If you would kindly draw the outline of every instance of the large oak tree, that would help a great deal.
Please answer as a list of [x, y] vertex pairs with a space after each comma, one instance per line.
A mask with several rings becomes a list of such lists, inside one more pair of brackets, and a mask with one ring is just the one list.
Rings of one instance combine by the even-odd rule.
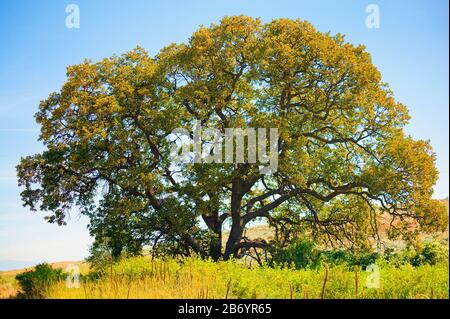
[[[260, 20], [244, 16], [224, 17], [219, 24], [199, 28], [186, 43], [169, 45], [152, 58], [142, 48], [95, 63], [88, 61], [67, 68], [67, 80], [60, 91], [52, 94], [40, 104], [36, 119], [41, 126], [40, 140], [45, 144], [45, 152], [23, 158], [17, 168], [23, 202], [32, 209], [51, 212], [47, 221], [64, 224], [70, 211], [75, 209], [90, 217], [92, 233], [99, 238], [109, 237], [121, 251], [127, 244], [174, 243], [181, 254], [195, 253], [217, 259], [235, 256], [252, 247], [265, 247], [266, 241], [246, 239], [243, 231], [254, 220], [265, 219], [273, 225], [297, 225], [306, 234], [325, 244], [352, 246], [367, 243], [369, 234], [376, 235], [379, 215], [390, 216], [392, 227], [400, 231], [414, 219], [422, 230], [436, 230], [446, 226], [446, 209], [430, 197], [438, 174], [434, 164], [435, 157], [428, 142], [407, 137], [403, 130], [409, 119], [407, 108], [396, 100], [363, 46], [355, 46], [345, 41], [343, 36], [319, 32], [310, 23], [300, 20], [278, 19], [264, 25]], [[186, 128], [192, 132], [194, 121], [201, 121], [203, 127], [216, 128], [224, 132], [225, 128], [279, 128], [278, 171], [261, 175], [257, 163], [226, 164], [222, 163], [172, 164], [170, 154], [173, 141], [169, 137], [174, 128]], [[230, 226], [226, 242], [222, 242], [225, 223]]]

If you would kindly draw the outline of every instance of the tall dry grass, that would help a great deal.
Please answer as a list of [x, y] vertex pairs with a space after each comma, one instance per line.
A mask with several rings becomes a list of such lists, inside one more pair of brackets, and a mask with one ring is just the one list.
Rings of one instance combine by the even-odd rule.
[[57, 283], [49, 289], [47, 298], [119, 298], [123, 299], [158, 298], [288, 298], [449, 298], [449, 266], [445, 263], [433, 266], [427, 265], [416, 267], [406, 265], [398, 268], [387, 266], [380, 268], [380, 288], [366, 288], [366, 279], [369, 274], [362, 269], [349, 269], [343, 265], [328, 268], [299, 270], [263, 267], [249, 268], [244, 264], [234, 261], [216, 263], [193, 258], [184, 259], [152, 260], [147, 257], [138, 257], [123, 260], [111, 267], [99, 280], [82, 280], [79, 288], [67, 288], [64, 282]]

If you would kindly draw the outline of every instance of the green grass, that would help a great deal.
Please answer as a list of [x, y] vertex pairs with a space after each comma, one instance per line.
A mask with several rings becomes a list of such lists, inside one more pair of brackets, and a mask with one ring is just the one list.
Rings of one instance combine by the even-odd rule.
[[96, 280], [82, 280], [80, 288], [67, 288], [64, 282], [55, 283], [48, 291], [47, 298], [323, 298], [386, 298], [390, 299], [407, 298], [449, 298], [449, 267], [447, 262], [436, 265], [424, 265], [417, 267], [406, 265], [397, 267], [386, 265], [380, 267], [380, 288], [366, 288], [366, 279], [369, 273], [360, 268], [350, 269], [343, 265], [326, 268], [298, 270], [263, 267], [251, 268], [238, 261], [220, 262], [216, 263], [195, 258], [182, 259], [152, 260], [148, 257], [137, 257], [124, 259], [111, 267], [104, 276]]

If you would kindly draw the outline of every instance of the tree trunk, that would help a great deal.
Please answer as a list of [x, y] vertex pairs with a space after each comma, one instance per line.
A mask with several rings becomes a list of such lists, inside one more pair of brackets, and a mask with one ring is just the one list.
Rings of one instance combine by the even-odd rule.
[[209, 255], [214, 261], [218, 261], [222, 256], [222, 227], [223, 221], [219, 218], [218, 213], [218, 209], [213, 210], [211, 215], [207, 215], [203, 214], [202, 217], [205, 223], [212, 234], [209, 245]]
[[243, 229], [244, 229], [243, 224], [242, 218], [239, 218], [239, 220], [235, 222], [233, 220], [232, 229], [231, 227], [229, 238], [228, 238], [225, 250], [224, 256], [224, 260], [228, 260], [231, 256], [236, 256], [238, 252], [238, 245], [242, 237]]
[[214, 238], [211, 239], [210, 246], [210, 254], [211, 258], [215, 261], [218, 261], [222, 256], [222, 234], [221, 229], [218, 234], [214, 234]]
[[239, 179], [235, 179], [232, 184], [231, 205], [231, 212], [232, 224], [228, 240], [227, 241], [224, 254], [224, 260], [227, 260], [231, 257], [237, 254], [238, 245], [242, 237], [244, 226], [244, 221], [241, 215], [240, 208], [243, 195], [243, 187], [242, 183]]

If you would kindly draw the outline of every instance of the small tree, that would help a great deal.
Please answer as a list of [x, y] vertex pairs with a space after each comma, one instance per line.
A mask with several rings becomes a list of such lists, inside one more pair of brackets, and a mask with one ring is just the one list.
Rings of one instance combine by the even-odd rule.
[[36, 265], [34, 269], [17, 275], [15, 277], [20, 287], [20, 290], [18, 294], [18, 298], [35, 299], [40, 299], [45, 298], [45, 295], [49, 286], [54, 283], [61, 280], [65, 279], [66, 275], [61, 269], [53, 269], [50, 265], [46, 263], [41, 263], [43, 264]]
[[[112, 228], [119, 224], [110, 223], [118, 213], [124, 221], [114, 232], [119, 236], [122, 230], [136, 238], [145, 234], [144, 241], [150, 243], [158, 238], [176, 244], [180, 252], [227, 259], [253, 247], [265, 247], [265, 242], [247, 239], [242, 232], [253, 220], [266, 219], [275, 225], [296, 225], [319, 242], [331, 245], [365, 245], [369, 234], [377, 233], [377, 215], [388, 214], [395, 222], [391, 224], [405, 233], [408, 219], [417, 221], [423, 229], [442, 229], [446, 224], [446, 208], [430, 197], [438, 175], [434, 164], [435, 158], [429, 142], [407, 137], [403, 130], [409, 119], [407, 108], [396, 100], [363, 46], [355, 46], [344, 41], [344, 36], [318, 32], [309, 22], [279, 18], [266, 24], [246, 16], [224, 17], [220, 24], [199, 28], [186, 43], [169, 45], [152, 58], [142, 48], [95, 63], [88, 61], [67, 68], [67, 81], [59, 92], [53, 93], [40, 104], [36, 119], [41, 126], [40, 138], [46, 148], [42, 153], [23, 158], [17, 168], [24, 204], [34, 210], [50, 211], [47, 221], [64, 224], [68, 213], [74, 205], [91, 218], [93, 230], [99, 222]], [[184, 128], [191, 132], [197, 120], [206, 128], [215, 128], [224, 133], [226, 128], [277, 128], [279, 133], [277, 155], [279, 164], [276, 172], [262, 174], [257, 163], [172, 164], [170, 154], [173, 144], [169, 137], [174, 128]], [[222, 231], [225, 221], [231, 224], [228, 239], [222, 244]]]

